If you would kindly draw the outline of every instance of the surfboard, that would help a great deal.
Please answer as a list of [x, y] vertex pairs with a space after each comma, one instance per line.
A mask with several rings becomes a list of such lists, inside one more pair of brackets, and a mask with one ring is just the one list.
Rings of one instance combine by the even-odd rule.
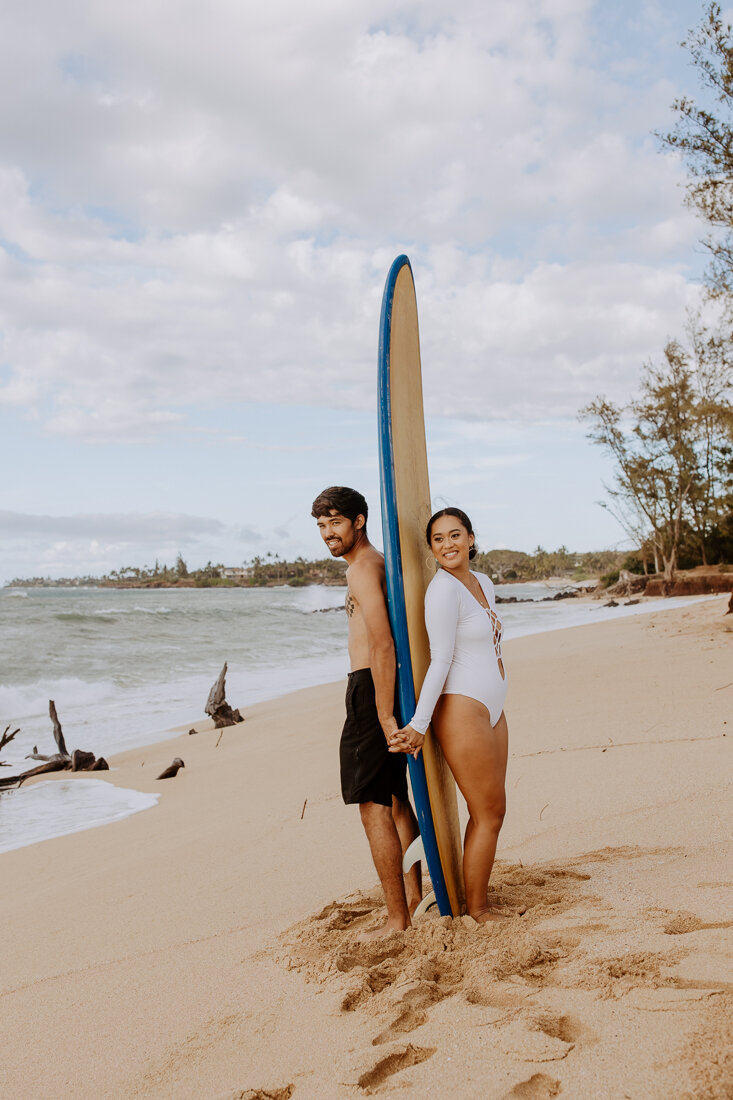
[[[389, 610], [397, 661], [397, 698], [401, 725], [408, 723], [414, 712], [416, 699], [429, 664], [429, 644], [424, 622], [424, 593], [434, 573], [434, 561], [425, 542], [425, 530], [431, 511], [423, 405], [417, 305], [411, 265], [407, 256], [401, 254], [392, 264], [386, 282], [381, 310], [378, 367], [379, 440], [382, 519]], [[430, 728], [419, 758], [408, 757], [411, 786], [420, 830], [421, 848], [424, 853], [440, 915], [458, 915], [465, 911], [460, 837], [455, 782]]]

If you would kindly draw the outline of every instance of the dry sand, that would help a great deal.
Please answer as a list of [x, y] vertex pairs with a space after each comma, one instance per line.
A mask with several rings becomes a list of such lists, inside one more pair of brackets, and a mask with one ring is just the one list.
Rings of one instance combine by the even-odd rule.
[[[207, 730], [115, 757], [108, 781], [161, 794], [159, 806], [122, 821], [2, 855], [2, 1043], [0, 1096], [19, 1098], [346, 1098], [376, 1094], [481, 1100], [552, 1097], [721, 1100], [733, 1096], [733, 883], [730, 736], [733, 725], [733, 623], [723, 597], [684, 608], [519, 639], [506, 645], [511, 751], [508, 780], [509, 808], [493, 882], [498, 903], [526, 904], [527, 914], [480, 928], [468, 917], [453, 921], [428, 914], [411, 931], [363, 946], [355, 934], [382, 919], [381, 903], [357, 811], [340, 804], [336, 747], [343, 714], [342, 685], [311, 689], [251, 709], [244, 724], [219, 733]], [[156, 784], [154, 777], [178, 754], [187, 764], [175, 779]]]

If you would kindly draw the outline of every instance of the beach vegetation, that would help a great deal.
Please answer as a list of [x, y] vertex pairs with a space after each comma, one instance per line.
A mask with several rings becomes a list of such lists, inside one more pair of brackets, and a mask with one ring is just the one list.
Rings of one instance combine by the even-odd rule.
[[642, 575], [648, 573], [648, 559], [640, 553], [634, 552], [625, 556], [620, 569], [633, 574]]
[[665, 583], [672, 583], [683, 550], [693, 544], [695, 548], [689, 564], [708, 564], [726, 557], [718, 536], [733, 512], [733, 409], [730, 398], [733, 381], [733, 366], [728, 357], [728, 344], [716, 333], [707, 332], [694, 317], [689, 326], [690, 344], [686, 347], [674, 340], [667, 344], [661, 361], [647, 363], [642, 370], [638, 395], [623, 406], [601, 395], [579, 412], [591, 424], [589, 438], [612, 456], [615, 466], [613, 483], [604, 486], [610, 500], [605, 503], [639, 547], [643, 559], [651, 548], [656, 572], [663, 571]]
[[569, 580], [580, 581], [595, 578], [612, 568], [620, 565], [623, 554], [616, 550], [573, 552], [562, 546], [553, 552], [538, 545], [532, 554], [512, 550], [500, 549], [478, 553], [472, 565], [475, 569], [491, 576], [495, 583], [530, 582], [547, 580], [553, 577], [561, 577]]

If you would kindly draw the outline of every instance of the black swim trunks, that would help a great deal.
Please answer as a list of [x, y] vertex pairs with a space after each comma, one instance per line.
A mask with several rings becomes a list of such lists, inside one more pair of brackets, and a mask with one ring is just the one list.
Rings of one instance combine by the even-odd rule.
[[393, 795], [403, 801], [407, 801], [407, 759], [404, 753], [390, 753], [377, 713], [374, 686], [370, 668], [364, 668], [349, 673], [346, 695], [346, 707], [347, 715], [340, 742], [340, 760], [342, 793], [345, 804], [372, 802], [391, 807]]

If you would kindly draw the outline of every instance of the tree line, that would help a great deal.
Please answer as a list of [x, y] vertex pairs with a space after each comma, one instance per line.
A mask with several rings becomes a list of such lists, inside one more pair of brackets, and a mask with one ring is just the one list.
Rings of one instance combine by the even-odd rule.
[[652, 568], [670, 582], [677, 568], [733, 561], [733, 357], [730, 350], [733, 327], [733, 31], [723, 19], [719, 3], [707, 3], [701, 22], [684, 43], [701, 83], [700, 102], [686, 95], [672, 103], [677, 122], [671, 132], [657, 135], [664, 147], [680, 152], [690, 173], [685, 200], [704, 222], [706, 232], [702, 242], [710, 258], [705, 277], [705, 308], [688, 315], [684, 338], [669, 339], [659, 359], [643, 365], [637, 396], [622, 406], [601, 395], [581, 410], [580, 416], [590, 422], [589, 438], [607, 451], [614, 460], [614, 481], [606, 487], [609, 499], [605, 503], [637, 546], [645, 571]]
[[202, 568], [190, 569], [180, 552], [173, 566], [155, 562], [154, 566], [125, 566], [100, 576], [14, 578], [5, 587], [99, 587], [132, 588], [193, 587], [255, 587], [281, 585], [300, 586], [310, 584], [344, 584], [345, 562], [331, 558], [309, 561], [301, 557], [291, 561], [282, 560], [276, 553], [257, 556], [237, 567], [228, 567], [221, 563], [208, 562]]

